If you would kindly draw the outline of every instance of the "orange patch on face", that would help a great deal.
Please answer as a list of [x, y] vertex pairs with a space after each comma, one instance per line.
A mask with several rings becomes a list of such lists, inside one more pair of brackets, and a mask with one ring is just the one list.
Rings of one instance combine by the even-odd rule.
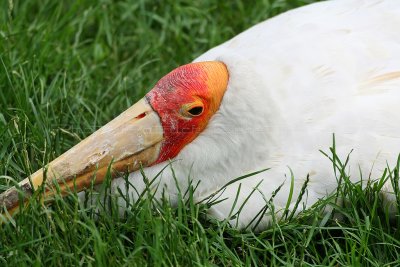
[[164, 133], [164, 140], [162, 144], [159, 157], [154, 164], [156, 164], [175, 157], [181, 150], [186, 145], [192, 141], [203, 131], [212, 115], [218, 110], [224, 94], [226, 90], [229, 76], [226, 66], [221, 62], [212, 61], [208, 62], [193, 63], [182, 66], [174, 70], [162, 78], [146, 96], [148, 101], [152, 107], [158, 114], [160, 118]]

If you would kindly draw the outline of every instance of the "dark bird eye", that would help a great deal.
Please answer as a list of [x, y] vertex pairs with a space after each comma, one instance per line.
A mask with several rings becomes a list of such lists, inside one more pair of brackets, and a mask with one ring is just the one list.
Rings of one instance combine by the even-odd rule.
[[203, 107], [201, 106], [195, 106], [197, 107], [192, 107], [192, 108], [188, 110], [188, 113], [193, 116], [197, 116], [201, 115], [203, 111]]

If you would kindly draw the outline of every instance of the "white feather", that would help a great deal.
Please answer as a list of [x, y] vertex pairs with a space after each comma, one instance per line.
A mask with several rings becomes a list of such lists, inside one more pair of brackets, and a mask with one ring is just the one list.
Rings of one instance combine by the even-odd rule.
[[[266, 168], [271, 169], [227, 187], [221, 197], [228, 199], [211, 208], [211, 215], [221, 219], [228, 218], [240, 183], [241, 189], [236, 210], [259, 183], [258, 188], [250, 198], [236, 222], [238, 227], [244, 227], [263, 208], [273, 191], [283, 184], [274, 201], [276, 211], [286, 206], [290, 189], [290, 169], [294, 172], [295, 182], [293, 204], [306, 176], [310, 175], [307, 197], [302, 204], [308, 207], [335, 190], [337, 184], [332, 164], [319, 150], [328, 151], [332, 143], [332, 134], [335, 133], [337, 154], [344, 160], [351, 150], [348, 172], [353, 180], [360, 179], [360, 170], [363, 178], [378, 179], [386, 166], [394, 166], [400, 151], [400, 0], [338, 0], [314, 4], [285, 13], [257, 25], [199, 57], [195, 61], [219, 60], [227, 65], [231, 77], [219, 111], [215, 114], [204, 131], [181, 151], [172, 164], [179, 186], [185, 189], [189, 177], [195, 183], [201, 181], [195, 195], [199, 199], [214, 192], [236, 177]], [[165, 190], [172, 202], [176, 201], [177, 191], [171, 168], [167, 167], [158, 180], [158, 197]], [[129, 179], [139, 192], [144, 188], [141, 173], [131, 173]], [[167, 163], [163, 163], [144, 170], [148, 178], [154, 177]], [[124, 179], [115, 179], [112, 187], [126, 191]], [[265, 215], [260, 227], [265, 227], [272, 217]], [[130, 189], [131, 196], [136, 197], [135, 190]]]

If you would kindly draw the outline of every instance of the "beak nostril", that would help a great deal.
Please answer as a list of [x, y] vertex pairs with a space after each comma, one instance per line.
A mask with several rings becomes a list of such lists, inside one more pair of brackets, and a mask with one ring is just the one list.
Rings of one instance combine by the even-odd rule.
[[134, 118], [134, 120], [138, 120], [144, 118], [147, 114], [148, 113], [144, 112], [140, 114]]

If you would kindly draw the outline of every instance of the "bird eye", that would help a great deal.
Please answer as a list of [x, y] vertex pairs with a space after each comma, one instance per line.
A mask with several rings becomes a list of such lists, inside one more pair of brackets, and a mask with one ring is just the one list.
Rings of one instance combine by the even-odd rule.
[[203, 107], [201, 106], [197, 106], [190, 108], [187, 112], [192, 116], [198, 116], [202, 114], [203, 112]]
[[204, 110], [204, 105], [202, 101], [193, 101], [195, 102], [185, 104], [181, 106], [180, 112], [184, 117], [189, 118], [197, 117], [203, 114]]

